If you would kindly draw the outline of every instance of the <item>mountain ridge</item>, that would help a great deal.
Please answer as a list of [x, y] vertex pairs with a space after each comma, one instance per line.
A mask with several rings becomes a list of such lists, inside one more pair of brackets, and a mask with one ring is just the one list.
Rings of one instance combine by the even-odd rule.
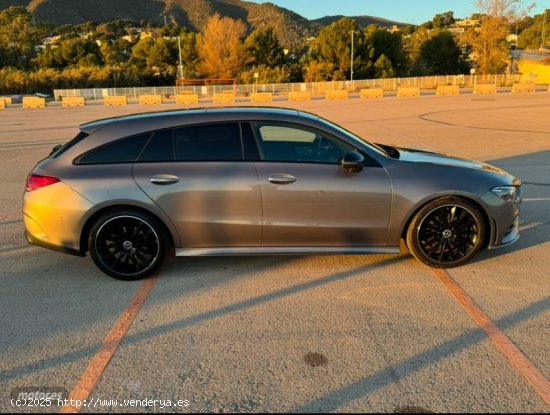
[[[269, 2], [257, 3], [241, 0], [79, 0], [0, 0], [0, 10], [13, 6], [24, 6], [31, 12], [36, 21], [50, 23], [57, 25], [68, 24], [78, 24], [90, 21], [102, 23], [119, 19], [139, 22], [144, 20], [161, 25], [164, 20], [177, 23], [194, 31], [199, 31], [210, 16], [216, 13], [224, 16], [242, 20], [250, 30], [272, 27], [284, 47], [291, 48], [298, 47], [306, 38], [316, 35], [320, 29], [344, 16], [326, 16], [319, 19], [309, 20], [294, 12]], [[349, 16], [356, 19], [361, 26], [373, 23], [388, 27], [402, 24], [385, 19], [369, 16]]]

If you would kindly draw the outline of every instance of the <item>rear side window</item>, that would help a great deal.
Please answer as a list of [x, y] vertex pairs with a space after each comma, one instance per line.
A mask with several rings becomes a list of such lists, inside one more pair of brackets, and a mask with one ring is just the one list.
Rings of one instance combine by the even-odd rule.
[[89, 136], [89, 133], [82, 131], [80, 131], [73, 139], [63, 145], [63, 146], [53, 153], [50, 157], [51, 158], [55, 159], [88, 136]]
[[221, 123], [219, 124], [209, 124], [186, 127], [176, 128], [174, 137], [175, 143], [176, 161], [238, 161], [243, 159], [240, 129], [239, 123]]
[[90, 151], [76, 160], [76, 164], [94, 164], [121, 163], [132, 162], [136, 160], [147, 141], [151, 135], [151, 133], [147, 133], [121, 139]]

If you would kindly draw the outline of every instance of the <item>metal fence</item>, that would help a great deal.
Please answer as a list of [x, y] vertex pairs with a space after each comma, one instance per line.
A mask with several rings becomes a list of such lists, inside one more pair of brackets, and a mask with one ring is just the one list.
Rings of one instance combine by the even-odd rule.
[[434, 89], [441, 85], [456, 85], [467, 88], [479, 84], [494, 84], [500, 87], [510, 86], [515, 82], [519, 82], [521, 74], [510, 75], [506, 74], [498, 75], [477, 75], [452, 75], [423, 77], [393, 78], [345, 81], [262, 84], [197, 85], [182, 87], [171, 86], [155, 87], [100, 88], [78, 89], [54, 89], [55, 100], [59, 100], [63, 97], [70, 97], [81, 96], [88, 100], [100, 100], [107, 96], [123, 96], [136, 99], [141, 95], [161, 95], [165, 97], [172, 97], [176, 94], [184, 92], [197, 94], [201, 97], [210, 96], [217, 93], [235, 91], [237, 95], [246, 96], [254, 92], [270, 92], [274, 95], [286, 95], [292, 91], [308, 91], [314, 94], [322, 94], [330, 90], [347, 90], [351, 92], [358, 92], [362, 89], [369, 88], [381, 88], [387, 91], [395, 91], [399, 87], [407, 87], [414, 86], [423, 89]]

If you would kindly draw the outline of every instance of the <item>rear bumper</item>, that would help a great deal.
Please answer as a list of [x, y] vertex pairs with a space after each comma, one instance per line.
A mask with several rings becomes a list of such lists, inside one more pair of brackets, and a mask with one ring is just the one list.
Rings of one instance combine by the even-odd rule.
[[60, 181], [55, 184], [29, 192], [25, 192], [23, 206], [23, 216], [26, 240], [31, 244], [66, 253], [81, 255], [81, 249], [80, 242], [84, 215], [93, 205], [86, 199]]
[[56, 245], [46, 242], [35, 237], [25, 229], [25, 238], [29, 244], [39, 246], [51, 250], [63, 253], [81, 257], [86, 256], [80, 252], [80, 250], [58, 245]]

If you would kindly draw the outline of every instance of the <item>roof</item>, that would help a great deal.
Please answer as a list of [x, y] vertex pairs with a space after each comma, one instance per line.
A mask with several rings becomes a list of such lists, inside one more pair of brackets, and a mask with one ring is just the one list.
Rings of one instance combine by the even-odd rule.
[[247, 106], [239, 107], [235, 107], [195, 108], [191, 109], [173, 110], [132, 114], [102, 119], [81, 125], [80, 129], [89, 133], [109, 124], [118, 123], [150, 122], [154, 124], [184, 119], [187, 120], [192, 118], [197, 119], [205, 117], [218, 115], [221, 118], [240, 118], [244, 116], [254, 119], [259, 119], [263, 118], [267, 115], [277, 118], [283, 118], [286, 116], [299, 116], [317, 119], [318, 115], [292, 109], [277, 107], [253, 107]]

